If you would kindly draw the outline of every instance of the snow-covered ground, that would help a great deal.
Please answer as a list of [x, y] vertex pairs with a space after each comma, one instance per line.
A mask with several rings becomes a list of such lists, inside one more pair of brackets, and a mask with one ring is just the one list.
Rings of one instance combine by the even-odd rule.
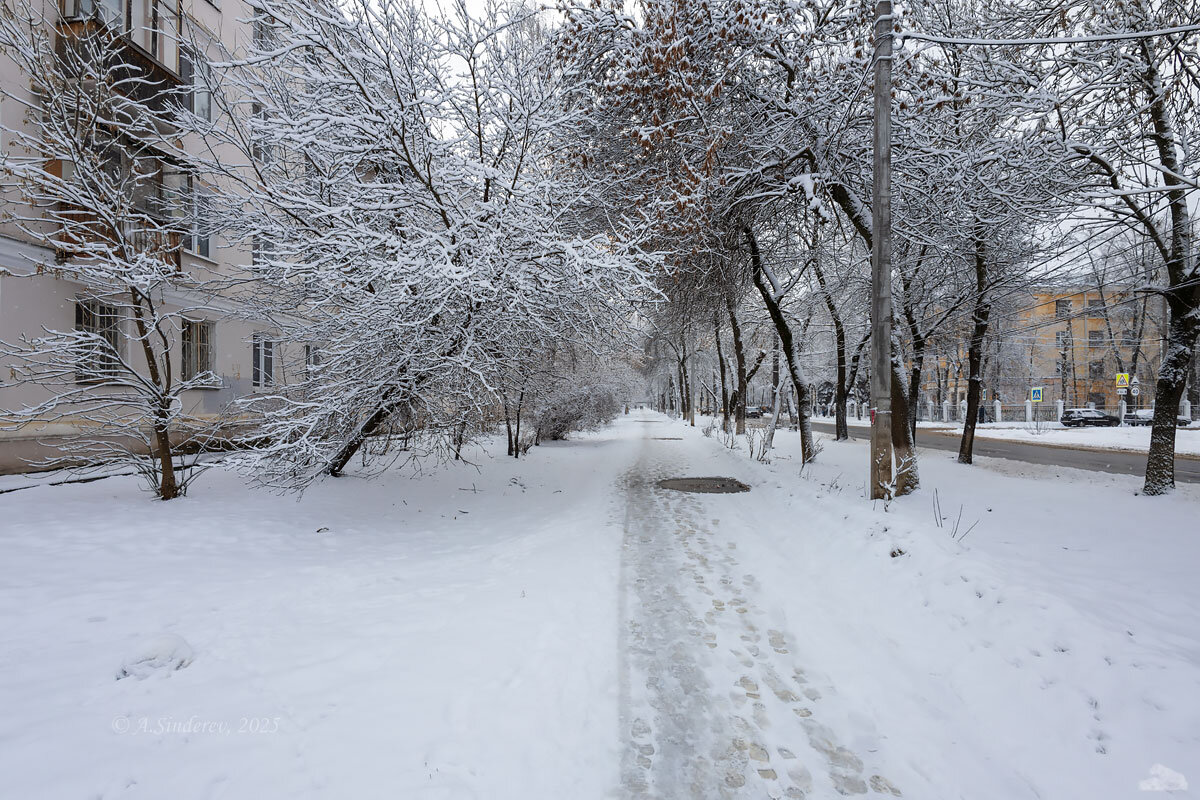
[[[392, 472], [372, 481], [350, 478], [318, 485], [300, 500], [248, 489], [233, 475], [210, 470], [181, 501], [153, 502], [130, 476], [79, 485], [33, 488], [0, 496], [0, 772], [4, 798], [57, 798], [564, 798], [598, 796], [616, 782], [617, 588], [623, 507], [614, 507], [615, 475], [638, 447], [631, 429], [538, 448], [528, 462], [478, 455], [482, 470], [458, 465], [416, 480]], [[165, 634], [181, 637], [195, 653], [188, 667], [117, 680], [117, 673]], [[15, 475], [0, 480], [0, 489], [28, 482]]]
[[[0, 709], [0, 767], [6, 796], [37, 798], [382, 798], [835, 797], [840, 792], [919, 798], [1135, 798], [1142, 780], [1178, 786], [1174, 773], [1200, 782], [1200, 539], [1194, 530], [1200, 487], [1185, 486], [1168, 498], [1139, 498], [1137, 478], [986, 460], [966, 468], [937, 451], [924, 451], [922, 493], [887, 505], [865, 501], [866, 444], [826, 442], [817, 462], [800, 469], [796, 433], [780, 431], [773, 465], [759, 464], [676, 420], [637, 411], [604, 431], [532, 450], [526, 462], [477, 454], [481, 469], [457, 465], [414, 479], [401, 474], [327, 481], [298, 500], [243, 488], [235, 477], [213, 469], [180, 501], [152, 503], [130, 477], [0, 494]], [[753, 486], [749, 494], [681, 495], [656, 488], [659, 477], [727, 474]], [[944, 519], [934, 522], [934, 489]]]
[[[1067, 428], [1058, 423], [1045, 423], [1039, 428], [1025, 423], [979, 424], [976, 429], [976, 438], [1009, 440], [1057, 446], [1119, 450], [1148, 452], [1151, 427]], [[1176, 454], [1200, 457], [1200, 427], [1193, 427], [1176, 430]], [[957, 433], [961, 431], [961, 426], [948, 423], [921, 421], [918, 427]], [[869, 426], [869, 420], [849, 419], [849, 425]], [[822, 422], [833, 423], [833, 418], [820, 418]]]
[[[1038, 430], [1027, 427], [1000, 427], [989, 425], [983, 425], [976, 428], [976, 436], [980, 438], [999, 439], [1063, 446], [1125, 450], [1141, 452], [1148, 452], [1151, 431], [1150, 427], [1067, 428], [1060, 426]], [[1200, 456], [1200, 429], [1190, 428], [1176, 430], [1176, 453], [1182, 455]]]

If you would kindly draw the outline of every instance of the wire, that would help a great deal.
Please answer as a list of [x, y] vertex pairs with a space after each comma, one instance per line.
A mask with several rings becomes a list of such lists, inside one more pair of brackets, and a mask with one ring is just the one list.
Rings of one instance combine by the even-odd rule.
[[1081, 44], [1142, 39], [1200, 31], [1200, 23], [1150, 31], [1118, 33], [1079, 37], [1056, 37], [1028, 39], [969, 39], [937, 36], [918, 32], [903, 32], [897, 34], [897, 38], [924, 41], [941, 44], [965, 46], [1011, 46], [1065, 44]]

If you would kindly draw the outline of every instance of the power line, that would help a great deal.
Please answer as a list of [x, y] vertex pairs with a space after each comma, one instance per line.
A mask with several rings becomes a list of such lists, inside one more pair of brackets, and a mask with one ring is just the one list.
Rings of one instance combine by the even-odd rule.
[[896, 35], [900, 39], [910, 39], [935, 43], [962, 46], [1017, 46], [1067, 44], [1081, 44], [1144, 39], [1200, 31], [1200, 23], [1150, 31], [1140, 31], [1077, 37], [1056, 37], [1021, 39], [977, 39], [946, 37], [917, 32], [901, 32]]

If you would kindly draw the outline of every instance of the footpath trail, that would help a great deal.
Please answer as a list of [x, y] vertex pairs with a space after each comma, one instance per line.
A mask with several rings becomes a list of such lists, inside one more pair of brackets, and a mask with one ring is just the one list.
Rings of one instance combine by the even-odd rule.
[[640, 458], [623, 479], [626, 503], [622, 560], [620, 724], [625, 741], [620, 772], [625, 795], [631, 798], [794, 798], [848, 795], [900, 796], [900, 789], [874, 766], [877, 753], [857, 745], [874, 738], [841, 731], [844, 715], [823, 716], [822, 705], [838, 693], [830, 678], [810, 673], [794, 654], [794, 643], [804, 630], [791, 630], [763, 610], [764, 588], [757, 577], [739, 565], [738, 533], [751, 523], [745, 511], [754, 494], [689, 494], [658, 487], [663, 478], [693, 476], [683, 444], [670, 437], [671, 426], [648, 415], [639, 422], [644, 430]]

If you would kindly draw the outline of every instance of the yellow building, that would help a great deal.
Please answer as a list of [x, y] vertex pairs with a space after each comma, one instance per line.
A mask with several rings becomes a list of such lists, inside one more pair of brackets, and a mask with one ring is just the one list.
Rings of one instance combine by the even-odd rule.
[[[1123, 287], [1101, 290], [1071, 286], [1037, 288], [1019, 296], [1007, 298], [1007, 307], [994, 307], [985, 351], [984, 398], [989, 405], [998, 398], [1006, 408], [1023, 404], [1033, 387], [1042, 387], [1044, 409], [1062, 401], [1065, 408], [1091, 405], [1114, 413], [1123, 398], [1130, 409], [1150, 407], [1161, 352], [1163, 308], [1161, 299]], [[969, 334], [969, 320], [940, 332], [938, 344], [931, 349], [922, 380], [922, 409], [928, 413], [928, 403], [935, 417], [941, 414], [940, 405], [948, 402], [953, 419], [967, 395], [967, 351]], [[1115, 379], [1122, 372], [1138, 378], [1139, 395], [1119, 394]], [[1011, 409], [1015, 417], [1024, 414], [1020, 408]]]
[[[1130, 408], [1149, 407], [1161, 349], [1161, 300], [1123, 288], [1106, 290], [1070, 288], [1034, 289], [1028, 306], [1015, 315], [1016, 324], [996, 332], [1001, 341], [1008, 340], [1015, 352], [1028, 351], [1030, 386], [1044, 387], [1044, 402], [1063, 401], [1065, 408], [1092, 404], [1099, 409], [1116, 410], [1123, 398]], [[1141, 391], [1138, 396], [1118, 393], [1117, 376], [1123, 373], [1138, 378]]]

